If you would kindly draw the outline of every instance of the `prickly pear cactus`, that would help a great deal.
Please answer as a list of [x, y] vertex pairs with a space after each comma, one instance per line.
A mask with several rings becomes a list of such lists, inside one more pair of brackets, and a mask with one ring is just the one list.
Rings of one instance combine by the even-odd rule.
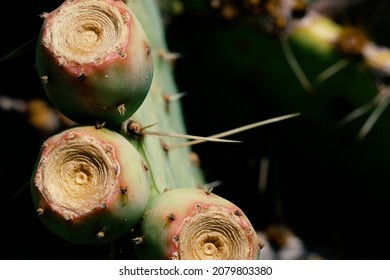
[[[136, 247], [148, 248], [139, 256], [143, 258], [208, 259], [258, 259], [261, 243], [254, 229], [242, 211], [231, 202], [210, 193], [204, 186], [205, 182], [201, 170], [191, 159], [190, 147], [181, 145], [186, 131], [179, 102], [172, 102], [178, 93], [173, 76], [172, 67], [176, 55], [170, 53], [165, 42], [164, 31], [156, 0], [128, 1], [126, 6], [122, 1], [106, 0], [66, 0], [59, 8], [46, 15], [37, 48], [37, 60], [38, 72], [48, 97], [64, 115], [75, 121], [76, 125], [48, 138], [43, 145], [31, 181], [31, 189], [36, 210], [44, 224], [55, 233], [69, 242], [86, 244], [107, 243], [135, 232], [134, 227], [140, 229], [134, 237]], [[164, 230], [166, 223], [170, 223], [174, 224], [159, 238], [156, 233]], [[166, 250], [165, 244], [173, 242], [171, 238], [181, 239]], [[201, 237], [193, 234], [201, 221]], [[173, 207], [167, 215], [165, 207]]]

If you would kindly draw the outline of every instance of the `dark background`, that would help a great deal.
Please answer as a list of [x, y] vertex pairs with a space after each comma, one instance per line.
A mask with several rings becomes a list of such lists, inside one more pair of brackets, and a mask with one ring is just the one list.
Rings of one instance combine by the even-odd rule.
[[[282, 54], [278, 40], [266, 34], [246, 21], [225, 21], [212, 9], [192, 5], [190, 0], [184, 2], [184, 13], [171, 17], [167, 27], [167, 37], [170, 50], [184, 54], [174, 67], [179, 90], [188, 92], [182, 103], [189, 134], [206, 136], [253, 122], [285, 114], [302, 112], [300, 117], [238, 134], [230, 138], [243, 141], [243, 144], [202, 144], [192, 148], [199, 154], [207, 182], [219, 180], [223, 183], [213, 191], [227, 198], [242, 208], [256, 228], [261, 230], [273, 223], [281, 223], [290, 227], [305, 243], [308, 249], [318, 253], [326, 259], [387, 259], [390, 248], [389, 236], [390, 194], [390, 111], [386, 110], [372, 130], [362, 142], [355, 137], [369, 114], [363, 116], [344, 126], [339, 126], [338, 121], [348, 113], [372, 99], [376, 95], [375, 78], [357, 63], [353, 63], [325, 84], [318, 87], [313, 95], [303, 91]], [[111, 257], [132, 258], [130, 240], [119, 240], [116, 245], [84, 246], [68, 244], [47, 230], [38, 219], [32, 204], [28, 184], [40, 146], [47, 136], [29, 124], [26, 115], [10, 110], [0, 110], [0, 118], [2, 126], [0, 174], [2, 221], [0, 231], [2, 246], [0, 259], [99, 259]], [[0, 58], [32, 39], [18, 54], [0, 61], [0, 77], [2, 84], [0, 95], [25, 100], [36, 98], [46, 99], [34, 67], [34, 42], [43, 20], [37, 15], [52, 10], [62, 2], [45, 0], [25, 3], [6, 1], [9, 17], [2, 17], [2, 42], [0, 48]], [[389, 25], [389, 8], [386, 1], [365, 1], [334, 13], [335, 19], [341, 23], [357, 25], [378, 43], [390, 46]], [[269, 170], [266, 190], [259, 191], [261, 159], [269, 159]], [[316, 57], [296, 48], [297, 58], [302, 66], [314, 64]], [[367, 81], [364, 87], [356, 81]]]

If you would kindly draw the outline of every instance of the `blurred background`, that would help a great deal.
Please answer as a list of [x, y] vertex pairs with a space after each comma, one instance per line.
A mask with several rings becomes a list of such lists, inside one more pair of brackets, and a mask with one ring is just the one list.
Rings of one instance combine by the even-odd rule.
[[[315, 82], [315, 78], [322, 71], [346, 58], [338, 49], [324, 55], [315, 48], [305, 45], [302, 38], [288, 41], [290, 45], [283, 45], [281, 39], [289, 36], [282, 31], [292, 26], [273, 15], [265, 14], [264, 10], [273, 11], [270, 7], [283, 7], [285, 1], [264, 1], [272, 6], [262, 6], [260, 11], [248, 9], [242, 3], [258, 4], [262, 1], [207, 0], [160, 0], [165, 22], [168, 45], [171, 51], [181, 53], [181, 58], [176, 61], [174, 70], [179, 90], [187, 94], [181, 101], [189, 134], [206, 136], [277, 116], [299, 112], [299, 117], [237, 134], [229, 138], [244, 141], [240, 144], [222, 144], [210, 143], [194, 146], [193, 150], [199, 155], [207, 182], [220, 182], [214, 192], [234, 202], [244, 211], [260, 234], [269, 240], [273, 253], [272, 258], [367, 259], [387, 259], [390, 248], [389, 204], [390, 190], [390, 111], [386, 106], [387, 99], [373, 103], [388, 84], [387, 76], [374, 73], [364, 64], [359, 54], [347, 57], [346, 65], [323, 82]], [[115, 245], [83, 246], [69, 244], [49, 232], [39, 221], [32, 204], [28, 184], [40, 146], [46, 138], [67, 124], [48, 103], [34, 68], [35, 43], [42, 21], [38, 14], [51, 11], [63, 1], [43, 0], [24, 4], [8, 1], [4, 4], [12, 17], [1, 17], [3, 39], [0, 48], [0, 68], [2, 85], [0, 92], [0, 119], [4, 127], [1, 135], [2, 159], [0, 163], [2, 224], [0, 233], [3, 246], [0, 259], [79, 259], [132, 258], [130, 240], [124, 240]], [[317, 0], [305, 4], [292, 18], [299, 21], [305, 12], [317, 9], [338, 24], [357, 28], [378, 45], [390, 46], [389, 25], [390, 6], [387, 1], [343, 1]], [[297, 77], [297, 72], [293, 70], [289, 50], [311, 83], [309, 90]], [[342, 124], [343, 119], [358, 108], [366, 108], [367, 104], [374, 104], [360, 116]], [[362, 137], [362, 130], [375, 112], [378, 118]], [[297, 251], [292, 257], [277, 253], [289, 246]], [[40, 121], [45, 113], [52, 122]], [[380, 115], [377, 108], [383, 109]]]

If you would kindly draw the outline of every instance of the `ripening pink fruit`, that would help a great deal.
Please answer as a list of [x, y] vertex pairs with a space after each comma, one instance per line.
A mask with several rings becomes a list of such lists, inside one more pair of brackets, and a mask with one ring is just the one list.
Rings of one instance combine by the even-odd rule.
[[75, 122], [81, 124], [93, 124], [97, 122], [111, 124], [117, 124], [128, 118], [140, 107], [148, 93], [153, 75], [153, 64], [150, 45], [147, 37], [140, 23], [132, 12], [123, 1], [109, 0], [67, 0], [55, 10], [45, 15], [45, 19], [40, 34], [36, 50], [36, 66], [46, 93], [51, 102], [66, 116]]
[[120, 134], [105, 128], [97, 129], [93, 126], [80, 126], [67, 129], [47, 139], [42, 146], [31, 180], [31, 190], [34, 204], [41, 220], [51, 231], [70, 242], [88, 244], [106, 243], [115, 239], [130, 231], [138, 222], [142, 216], [148, 202], [150, 190], [149, 171], [142, 157], [132, 144]]
[[258, 259], [262, 244], [247, 217], [235, 204], [217, 195], [204, 190], [191, 188], [179, 188], [166, 191], [155, 196], [148, 205], [139, 226], [139, 237], [133, 239], [136, 243], [135, 248], [140, 259], [221, 260], [243, 260]]

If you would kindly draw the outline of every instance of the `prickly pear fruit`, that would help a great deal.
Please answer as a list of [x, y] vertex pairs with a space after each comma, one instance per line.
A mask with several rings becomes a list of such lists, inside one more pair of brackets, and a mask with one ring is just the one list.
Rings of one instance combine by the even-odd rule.
[[153, 74], [153, 62], [150, 54], [151, 48], [143, 28], [134, 14], [123, 1], [111, 0], [67, 0], [55, 10], [45, 15], [45, 19], [39, 35], [36, 51], [36, 66], [46, 93], [53, 104], [66, 116], [77, 123], [84, 124], [93, 124], [97, 122], [112, 124], [118, 124], [133, 114], [143, 102], [149, 90]]
[[150, 190], [148, 169], [138, 151], [122, 136], [115, 132], [104, 128], [98, 129], [92, 126], [77, 126], [65, 130], [47, 139], [41, 149], [31, 181], [31, 188], [34, 204], [43, 223], [56, 234], [69, 241], [75, 243], [95, 244], [108, 242], [128, 232], [141, 218], [148, 201]]
[[215, 194], [196, 188], [181, 188], [168, 190], [154, 197], [148, 206], [143, 218], [140, 223], [140, 236], [135, 238], [136, 244], [135, 249], [140, 259], [218, 259], [223, 260], [234, 259], [258, 259], [262, 245], [248, 219], [242, 211], [231, 202]]

